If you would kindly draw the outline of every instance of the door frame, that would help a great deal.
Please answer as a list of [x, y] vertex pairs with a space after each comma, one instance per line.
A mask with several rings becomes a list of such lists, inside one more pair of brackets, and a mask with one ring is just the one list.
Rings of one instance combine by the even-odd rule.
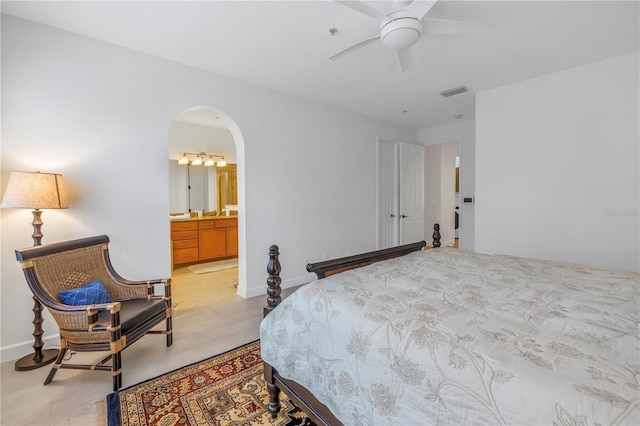
[[[235, 120], [220, 108], [202, 104], [188, 107], [181, 110], [172, 117], [169, 129], [174, 120], [181, 114], [189, 110], [196, 109], [203, 109], [209, 112], [212, 116], [216, 117], [223, 123], [225, 128], [230, 132], [235, 145], [237, 170], [238, 221], [238, 281], [237, 294], [244, 299], [248, 298], [247, 285], [247, 269], [246, 265], [247, 251], [247, 235], [246, 230], [247, 226], [245, 210], [246, 200], [245, 177], [245, 143], [243, 133]], [[171, 138], [168, 135], [167, 142], [168, 147], [171, 142]]]
[[377, 136], [376, 141], [376, 226], [376, 245], [377, 249], [386, 248], [398, 245], [400, 236], [399, 231], [399, 201], [397, 191], [393, 192], [393, 203], [394, 207], [391, 214], [395, 215], [392, 221], [396, 224], [393, 227], [392, 245], [385, 244], [382, 246], [382, 238], [380, 230], [382, 217], [381, 216], [381, 194], [380, 173], [381, 163], [380, 152], [381, 143], [389, 144], [393, 144], [394, 162], [395, 169], [392, 173], [395, 178], [394, 184], [397, 186], [399, 182], [398, 159], [398, 154], [399, 156], [397, 141]]
[[[415, 147], [420, 149], [424, 153], [424, 148], [423, 144], [408, 143], [389, 139], [377, 136], [376, 143], [376, 247], [379, 249], [397, 246], [403, 243], [402, 208], [401, 204], [402, 198], [400, 187], [402, 183], [401, 172], [401, 148], [403, 145]], [[386, 189], [381, 186], [383, 165], [381, 155], [381, 143], [392, 145], [393, 165], [391, 175], [394, 180], [392, 184], [392, 202], [393, 206], [390, 210], [393, 218], [391, 226], [393, 230], [387, 234], [392, 234], [392, 237], [387, 241], [381, 232], [383, 224], [381, 223], [385, 218], [381, 217], [381, 213], [384, 209], [383, 203], [385, 198], [383, 192]], [[422, 205], [421, 212], [411, 217], [418, 218], [421, 223], [422, 229], [418, 231], [420, 234], [419, 240], [424, 239], [426, 234], [431, 232], [425, 229], [424, 214], [425, 203], [424, 180], [424, 160], [420, 163], [422, 174], [420, 180], [422, 188], [420, 196]]]
[[[435, 146], [456, 143], [458, 148], [457, 155], [459, 159], [460, 168], [459, 173], [459, 188], [458, 194], [460, 201], [458, 212], [458, 230], [459, 246], [461, 246], [463, 233], [461, 231], [463, 226], [464, 220], [462, 197], [464, 190], [463, 177], [464, 173], [463, 162], [463, 146], [461, 138], [452, 138], [429, 143], [424, 143], [422, 144], [425, 148]], [[433, 223], [428, 223], [427, 218], [427, 212], [425, 208], [425, 234], [429, 233], [433, 226]], [[452, 235], [444, 237], [442, 241], [448, 244], [454, 240], [455, 236], [455, 229]], [[433, 202], [437, 203], [435, 207], [441, 212], [442, 210], [442, 196], [439, 199]], [[426, 191], [426, 182], [428, 178], [427, 164], [426, 163], [428, 160], [425, 154], [425, 193]], [[441, 234], [448, 232], [441, 224]], [[440, 223], [442, 219], [437, 219], [435, 223]], [[430, 200], [425, 200], [425, 204], [430, 203]], [[450, 239], [450, 241], [446, 241], [445, 238]], [[442, 165], [442, 159], [440, 164]]]

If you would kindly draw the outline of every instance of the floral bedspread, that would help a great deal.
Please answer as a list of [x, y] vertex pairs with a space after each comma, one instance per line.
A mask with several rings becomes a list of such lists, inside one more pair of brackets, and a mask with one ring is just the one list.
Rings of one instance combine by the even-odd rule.
[[583, 425], [640, 424], [640, 277], [638, 273], [442, 248], [418, 252], [336, 275], [305, 285], [283, 301], [261, 324], [261, 356], [282, 375], [304, 385], [346, 425], [505, 424]]

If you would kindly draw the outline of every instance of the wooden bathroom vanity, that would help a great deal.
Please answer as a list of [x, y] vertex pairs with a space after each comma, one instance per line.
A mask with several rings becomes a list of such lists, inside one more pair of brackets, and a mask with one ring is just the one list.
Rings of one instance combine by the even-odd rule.
[[238, 253], [238, 233], [237, 216], [205, 216], [200, 218], [194, 217], [187, 219], [171, 220], [171, 233], [173, 265], [176, 265], [236, 257]]

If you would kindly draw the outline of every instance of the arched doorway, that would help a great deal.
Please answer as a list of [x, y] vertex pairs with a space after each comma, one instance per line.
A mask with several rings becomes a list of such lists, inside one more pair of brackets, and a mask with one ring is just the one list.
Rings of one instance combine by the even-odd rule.
[[[170, 126], [168, 144], [170, 179], [169, 185], [170, 195], [170, 212], [174, 215], [183, 214], [211, 219], [212, 214], [218, 221], [203, 221], [202, 226], [206, 223], [229, 224], [222, 234], [226, 233], [228, 251], [225, 256], [224, 247], [220, 258], [237, 258], [237, 272], [233, 289], [233, 297], [246, 297], [246, 269], [245, 265], [246, 253], [245, 235], [246, 223], [244, 215], [245, 197], [244, 164], [244, 141], [240, 130], [234, 120], [221, 110], [207, 106], [195, 106], [186, 109], [176, 115]], [[212, 248], [203, 246], [192, 239], [186, 242], [172, 243], [172, 253], [190, 253], [191, 257], [179, 261], [180, 267], [202, 263], [198, 257], [198, 248], [203, 252]], [[232, 184], [235, 197], [222, 196], [224, 189], [219, 185], [224, 179], [218, 177], [220, 171], [236, 174], [234, 179], [225, 179]], [[210, 161], [215, 164], [211, 167], [193, 167], [193, 161], [200, 156], [203, 161]], [[178, 161], [186, 152], [190, 163], [186, 165], [178, 165]], [[206, 236], [209, 231], [201, 230], [196, 234], [192, 232], [189, 237]], [[207, 304], [207, 298], [197, 294], [199, 305]], [[188, 192], [177, 197], [171, 195], [178, 192], [184, 187]], [[185, 244], [192, 247], [186, 250], [173, 250]], [[220, 229], [215, 229], [216, 235], [220, 235]], [[176, 299], [178, 312], [180, 301]], [[227, 165], [220, 165], [223, 159]], [[172, 257], [172, 266], [176, 264]], [[233, 253], [232, 244], [236, 245]], [[233, 238], [235, 242], [228, 239]]]

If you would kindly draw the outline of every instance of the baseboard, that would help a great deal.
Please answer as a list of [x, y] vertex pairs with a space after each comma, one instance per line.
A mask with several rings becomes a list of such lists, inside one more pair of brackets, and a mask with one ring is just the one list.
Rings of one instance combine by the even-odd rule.
[[[19, 359], [34, 352], [33, 346], [34, 342], [33, 340], [26, 341], [0, 348], [0, 362], [5, 362]], [[44, 345], [44, 349], [52, 349], [60, 347], [60, 338], [59, 333], [55, 335], [49, 336], [43, 338]]]
[[455, 243], [455, 239], [452, 238], [445, 241], [441, 241], [441, 247], [450, 247], [454, 245]]
[[[315, 279], [315, 275], [309, 274], [306, 275], [288, 279], [281, 282], [281, 289], [285, 289], [298, 286], [309, 283]], [[245, 298], [264, 296], [266, 300], [266, 293], [267, 289], [266, 278], [265, 279], [265, 283], [263, 287], [255, 287], [247, 290]]]

